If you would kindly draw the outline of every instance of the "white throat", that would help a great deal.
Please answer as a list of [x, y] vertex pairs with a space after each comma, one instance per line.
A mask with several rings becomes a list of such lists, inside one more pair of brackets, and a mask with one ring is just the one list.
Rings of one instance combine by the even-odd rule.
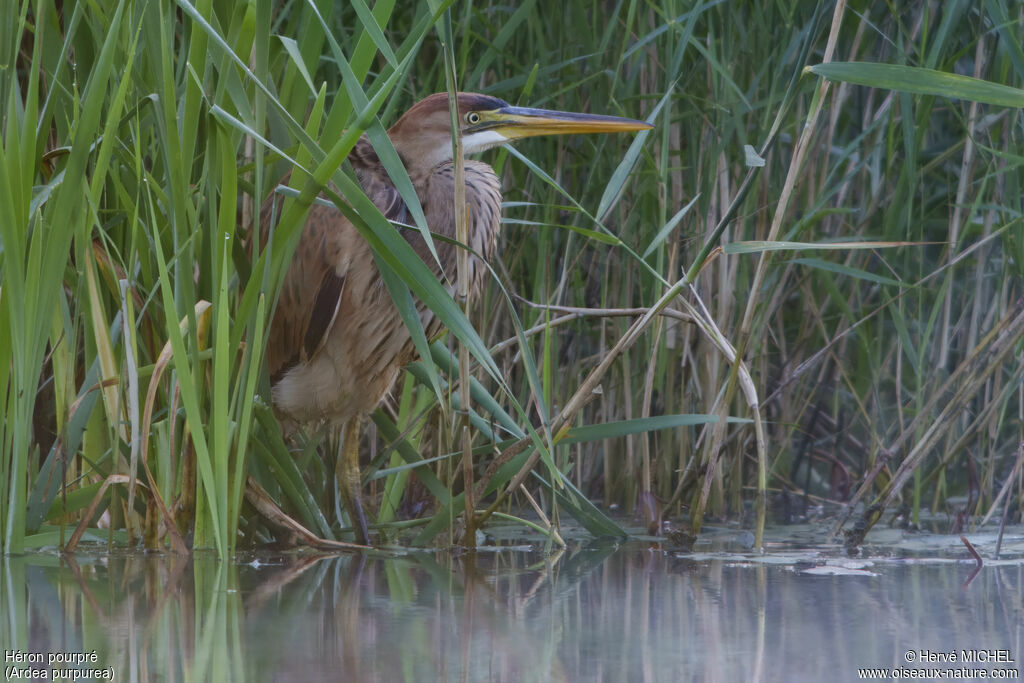
[[502, 145], [511, 139], [494, 130], [484, 130], [464, 135], [462, 141], [464, 154], [468, 155], [477, 153]]

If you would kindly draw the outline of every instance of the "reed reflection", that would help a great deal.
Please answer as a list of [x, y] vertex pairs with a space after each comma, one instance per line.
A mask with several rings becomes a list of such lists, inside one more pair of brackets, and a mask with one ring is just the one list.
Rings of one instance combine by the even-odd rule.
[[906, 649], [948, 647], [1006, 648], [1022, 654], [1021, 566], [986, 567], [966, 590], [959, 588], [971, 567], [955, 563], [875, 565], [876, 576], [808, 576], [795, 565], [778, 566], [734, 560], [696, 561], [655, 549], [595, 544], [549, 555], [520, 549], [468, 554], [413, 552], [398, 556], [378, 552], [363, 555], [253, 554], [227, 564], [199, 555], [190, 558], [129, 554], [78, 555], [76, 559], [39, 555], [4, 559], [3, 640], [13, 652], [96, 652], [98, 664], [114, 671], [115, 679], [145, 681], [459, 681], [696, 681], [853, 679], [862, 666], [896, 666]]

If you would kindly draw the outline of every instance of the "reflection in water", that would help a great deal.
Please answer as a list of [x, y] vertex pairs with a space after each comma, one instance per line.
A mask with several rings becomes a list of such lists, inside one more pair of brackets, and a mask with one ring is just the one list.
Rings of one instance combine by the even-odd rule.
[[[45, 554], [3, 559], [0, 636], [6, 657], [29, 659], [33, 653], [97, 653], [95, 668], [111, 670], [116, 680], [153, 681], [775, 681], [856, 680], [859, 667], [907, 667], [906, 651], [1008, 650], [1014, 664], [972, 665], [1016, 669], [1024, 653], [1020, 565], [986, 567], [967, 589], [960, 590], [970, 564], [875, 564], [876, 576], [810, 576], [788, 567], [717, 560], [699, 562], [633, 546], [625, 549], [593, 547], [551, 556], [519, 551], [456, 556], [444, 554], [247, 557], [229, 565], [210, 558], [105, 554], [67, 559]], [[15, 661], [16, 667], [47, 667]]]

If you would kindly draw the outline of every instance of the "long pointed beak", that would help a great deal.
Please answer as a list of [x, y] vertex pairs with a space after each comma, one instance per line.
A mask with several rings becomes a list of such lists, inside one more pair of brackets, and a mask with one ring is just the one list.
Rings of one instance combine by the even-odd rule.
[[533, 136], [579, 133], [606, 133], [647, 130], [653, 128], [650, 124], [639, 120], [610, 116], [577, 113], [509, 106], [494, 111], [485, 119], [487, 127], [509, 139], [515, 139]]

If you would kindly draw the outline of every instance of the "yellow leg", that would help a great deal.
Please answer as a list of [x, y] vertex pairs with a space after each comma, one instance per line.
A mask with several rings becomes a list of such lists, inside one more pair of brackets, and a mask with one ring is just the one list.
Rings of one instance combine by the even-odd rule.
[[368, 527], [361, 501], [361, 477], [359, 467], [359, 440], [361, 428], [362, 415], [357, 415], [349, 420], [343, 427], [342, 446], [336, 465], [336, 478], [354, 529], [356, 542], [363, 545], [369, 545]]

